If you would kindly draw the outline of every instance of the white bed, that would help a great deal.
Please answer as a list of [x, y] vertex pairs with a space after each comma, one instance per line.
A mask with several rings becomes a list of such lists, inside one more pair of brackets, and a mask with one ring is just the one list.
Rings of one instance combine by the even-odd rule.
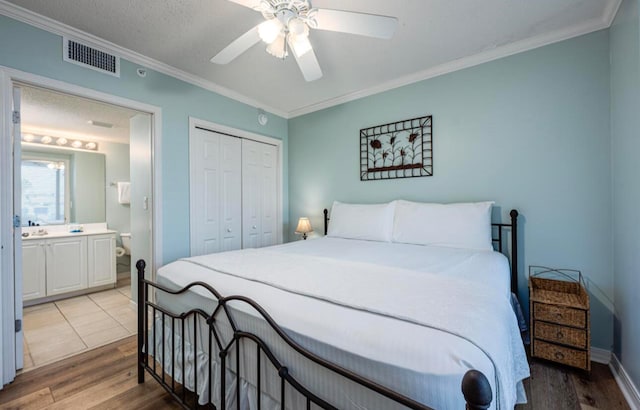
[[[160, 268], [157, 273], [157, 283], [172, 289], [179, 289], [195, 281], [208, 283], [224, 296], [239, 294], [251, 298], [261, 305], [290, 336], [306, 349], [430, 407], [437, 409], [464, 409], [464, 399], [460, 392], [460, 381], [467, 370], [476, 369], [485, 374], [490, 382], [494, 396], [491, 409], [509, 409], [526, 400], [522, 384], [529, 371], [515, 316], [510, 304], [510, 273], [507, 258], [499, 252], [324, 237], [267, 248], [243, 250], [183, 259]], [[240, 328], [259, 335], [302, 384], [340, 409], [376, 409], [401, 408], [353, 384], [337, 378], [327, 382], [326, 371], [301, 358], [280, 340], [255, 311], [245, 305], [232, 303], [230, 309]], [[216, 370], [219, 363], [204, 352], [208, 336], [206, 323], [200, 321], [196, 337], [198, 354], [197, 387], [194, 382], [192, 322], [185, 326], [186, 366], [185, 385], [199, 394], [201, 404], [209, 400], [209, 384], [217, 385], [221, 380], [208, 380], [208, 366]], [[178, 313], [189, 307], [199, 307], [211, 314], [217, 303], [205, 289], [194, 287], [182, 298], [157, 293], [157, 304]], [[161, 347], [174, 352], [174, 360], [180, 363], [181, 329], [172, 329], [169, 321], [165, 321], [165, 338], [157, 330], [153, 354], [162, 363]], [[254, 409], [256, 376], [250, 369], [255, 361], [255, 355], [242, 358], [241, 408]], [[262, 408], [276, 408], [279, 385], [272, 380], [263, 384]], [[182, 369], [166, 353], [163, 367], [168, 374], [173, 371], [176, 381], [183, 382]], [[297, 397], [288, 391], [286, 408], [301, 408]], [[234, 405], [235, 385], [228, 383], [228, 407]], [[219, 401], [214, 387], [213, 402]], [[158, 316], [156, 325], [163, 326]]]

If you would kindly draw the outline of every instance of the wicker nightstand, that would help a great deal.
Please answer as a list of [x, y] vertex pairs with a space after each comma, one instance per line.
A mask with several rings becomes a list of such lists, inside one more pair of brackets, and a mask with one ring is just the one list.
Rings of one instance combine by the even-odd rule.
[[[584, 285], [581, 273], [577, 271], [552, 269], [538, 266], [530, 266], [529, 286], [530, 296], [531, 356], [548, 360], [578, 368], [590, 372], [590, 322], [589, 297]], [[570, 274], [577, 274], [577, 279], [572, 278]], [[561, 277], [563, 280], [556, 279]]]

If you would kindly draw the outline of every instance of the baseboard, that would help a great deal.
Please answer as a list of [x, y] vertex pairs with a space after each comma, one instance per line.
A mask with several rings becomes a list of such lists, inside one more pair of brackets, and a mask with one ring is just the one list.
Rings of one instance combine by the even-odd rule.
[[613, 354], [609, 366], [619, 387], [632, 410], [640, 410], [640, 394], [637, 388], [620, 362], [615, 354]]
[[609, 365], [611, 361], [611, 357], [612, 357], [611, 351], [604, 349], [593, 347], [591, 349], [591, 360], [594, 362], [600, 363], [602, 364]]

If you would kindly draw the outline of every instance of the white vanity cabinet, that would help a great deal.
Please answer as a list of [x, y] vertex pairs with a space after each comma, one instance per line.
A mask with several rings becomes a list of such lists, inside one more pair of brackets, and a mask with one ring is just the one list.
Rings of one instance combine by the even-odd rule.
[[111, 232], [94, 234], [94, 233], [58, 235], [54, 237], [22, 240], [23, 258], [23, 301], [31, 301], [41, 299], [52, 300], [69, 293], [78, 293], [83, 290], [116, 284], [116, 276], [115, 233]]
[[31, 240], [29, 241], [23, 241], [22, 249], [23, 261], [23, 301], [40, 298], [46, 296], [46, 257], [45, 252], [46, 240]]
[[47, 241], [46, 248], [46, 270], [47, 296], [51, 296], [75, 291], [87, 288], [87, 236], [56, 239], [51, 239]]
[[88, 237], [88, 288], [112, 284], [116, 282], [116, 241], [115, 234], [105, 234], [103, 235], [93, 235]]

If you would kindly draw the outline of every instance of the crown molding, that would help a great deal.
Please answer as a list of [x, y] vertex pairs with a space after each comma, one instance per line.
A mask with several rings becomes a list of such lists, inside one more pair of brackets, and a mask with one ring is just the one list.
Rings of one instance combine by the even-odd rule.
[[0, 14], [60, 36], [66, 36], [89, 43], [108, 52], [119, 56], [133, 63], [142, 65], [148, 68], [210, 91], [242, 103], [259, 108], [286, 119], [290, 118], [287, 112], [276, 108], [268, 106], [261, 102], [215, 83], [156, 60], [96, 36], [16, 5], [5, 0], [0, 0]]
[[289, 112], [289, 117], [293, 118], [341, 104], [432, 78], [520, 53], [607, 28], [611, 25], [622, 0], [610, 0], [602, 16], [570, 27], [511, 43], [452, 61], [372, 87], [327, 100], [298, 109]]
[[603, 14], [603, 19], [608, 28], [613, 22], [622, 3], [622, 0], [611, 0], [607, 5]]

